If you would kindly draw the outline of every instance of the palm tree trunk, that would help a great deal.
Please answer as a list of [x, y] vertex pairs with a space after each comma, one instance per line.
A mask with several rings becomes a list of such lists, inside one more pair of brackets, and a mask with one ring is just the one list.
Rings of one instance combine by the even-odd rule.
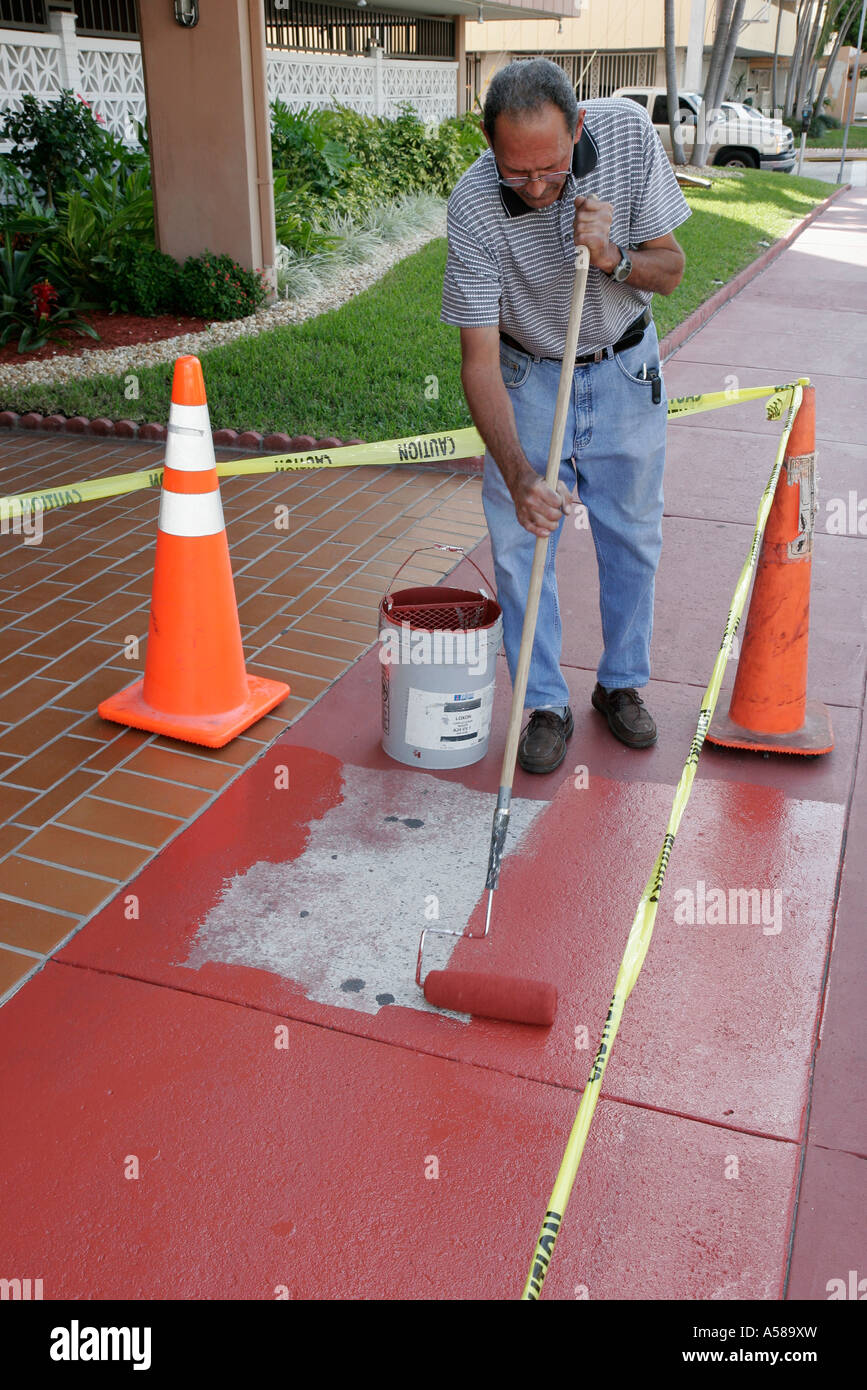
[[813, 24], [805, 50], [801, 74], [796, 97], [796, 109], [799, 113], [804, 108], [815, 80], [815, 60], [820, 34], [822, 17], [824, 8], [822, 0], [818, 0]]
[[796, 22], [796, 40], [788, 71], [784, 101], [784, 118], [791, 116], [793, 109], [794, 92], [796, 75], [799, 67], [804, 40], [804, 27], [803, 19], [807, 4], [810, 0], [801, 0], [797, 13]]
[[735, 0], [735, 4], [728, 37], [720, 70], [718, 89], [714, 105], [719, 106], [724, 99], [736, 49], [746, 0]]
[[682, 144], [676, 71], [675, 20], [675, 0], [665, 0], [664, 13], [664, 36], [668, 117], [673, 159], [675, 165], [684, 165], [686, 161]]
[[696, 141], [693, 158], [694, 163], [701, 166], [706, 162], [710, 139], [709, 122], [711, 113], [716, 107], [715, 95], [718, 85], [718, 76], [730, 27], [735, 0], [719, 0], [716, 29], [702, 104], [699, 114]]
[[777, 0], [777, 20], [774, 47], [772, 69], [771, 98], [771, 104], [772, 112], [775, 112], [777, 108], [777, 83], [778, 59], [782, 14], [782, 0]]
[[719, 26], [715, 39], [711, 62], [713, 66], [712, 83], [710, 72], [708, 83], [705, 88], [705, 99], [709, 101], [712, 108], [718, 107], [721, 94], [721, 85], [720, 80], [732, 27], [733, 14], [737, 0], [721, 0]]

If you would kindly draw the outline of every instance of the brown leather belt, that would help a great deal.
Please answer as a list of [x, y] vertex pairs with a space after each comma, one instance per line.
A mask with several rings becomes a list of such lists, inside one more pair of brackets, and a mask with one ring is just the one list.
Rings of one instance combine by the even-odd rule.
[[[608, 357], [636, 345], [642, 340], [645, 331], [652, 321], [650, 308], [646, 308], [643, 312], [628, 328], [625, 334], [612, 346], [598, 349], [594, 352], [576, 356], [575, 361], [577, 365], [596, 363]], [[509, 335], [500, 329], [499, 338], [512, 348], [529, 356], [535, 356]], [[562, 359], [543, 357], [538, 360], [557, 361]]]

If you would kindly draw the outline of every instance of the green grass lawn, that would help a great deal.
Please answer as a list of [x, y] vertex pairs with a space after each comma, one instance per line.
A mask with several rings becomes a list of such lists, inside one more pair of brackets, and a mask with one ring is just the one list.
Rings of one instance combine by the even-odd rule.
[[[447, 244], [440, 238], [396, 266], [378, 283], [340, 308], [311, 320], [238, 341], [202, 355], [212, 426], [346, 437], [355, 435], [371, 441], [470, 425], [460, 383], [458, 330], [438, 322]], [[694, 215], [676, 232], [688, 258], [684, 280], [672, 296], [654, 298], [655, 315], [661, 338], [733, 276], [763, 252], [762, 240], [771, 244], [831, 191], [823, 182], [749, 170], [738, 176], [716, 180], [711, 188], [685, 191]], [[125, 373], [72, 383], [17, 388], [1, 407], [61, 414], [160, 421], [167, 419], [173, 365], [139, 370], [139, 399], [131, 402], [124, 395]]]
[[[819, 137], [807, 137], [807, 148], [842, 149], [844, 129], [828, 129]], [[858, 126], [853, 124], [850, 128], [847, 149], [867, 149], [867, 126], [862, 125]], [[800, 136], [797, 132], [795, 138], [796, 148], [800, 142]]]

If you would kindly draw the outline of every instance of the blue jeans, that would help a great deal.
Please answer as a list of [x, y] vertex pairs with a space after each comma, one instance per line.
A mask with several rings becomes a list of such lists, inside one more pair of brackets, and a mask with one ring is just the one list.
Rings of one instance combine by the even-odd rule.
[[[559, 476], [571, 491], [576, 485], [587, 512], [597, 556], [604, 649], [596, 677], [605, 689], [644, 686], [649, 679], [655, 574], [660, 556], [667, 399], [663, 384], [660, 404], [652, 403], [652, 381], [641, 379], [642, 366], [660, 368], [655, 325], [650, 324], [639, 344], [600, 362], [575, 367]], [[492, 545], [499, 603], [503, 610], [505, 651], [514, 681], [536, 538], [517, 522], [514, 503], [495, 461], [486, 453], [482, 497]], [[500, 362], [503, 379], [513, 406], [519, 439], [531, 466], [545, 475], [561, 364], [534, 358], [500, 342]], [[555, 566], [563, 521], [549, 541], [525, 705], [528, 709], [568, 704], [569, 691], [560, 669], [562, 634]]]

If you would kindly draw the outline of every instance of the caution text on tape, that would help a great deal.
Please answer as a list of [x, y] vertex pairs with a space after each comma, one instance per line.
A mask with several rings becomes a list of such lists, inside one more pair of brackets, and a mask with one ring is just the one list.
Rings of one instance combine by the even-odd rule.
[[[469, 457], [484, 450], [484, 445], [474, 428], [465, 429], [364, 444], [343, 446], [337, 449], [260, 457], [217, 463], [217, 473], [220, 478], [365, 466], [389, 466], [436, 461], [447, 465], [449, 460]], [[163, 471], [160, 466], [149, 470], [100, 478], [14, 496], [0, 498], [0, 521], [38, 510], [46, 511], [82, 502], [99, 500], [161, 485]]]

